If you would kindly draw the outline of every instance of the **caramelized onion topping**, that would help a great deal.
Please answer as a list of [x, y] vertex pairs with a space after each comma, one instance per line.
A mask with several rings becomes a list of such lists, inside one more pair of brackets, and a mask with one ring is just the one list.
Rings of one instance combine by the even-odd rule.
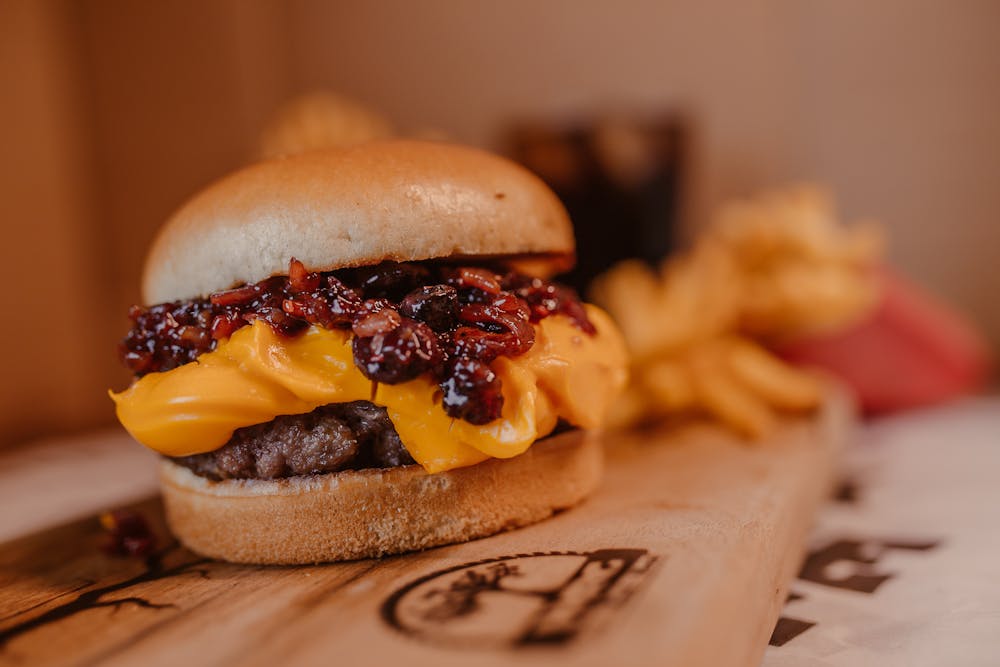
[[292, 258], [287, 276], [278, 276], [212, 294], [208, 298], [159, 304], [149, 307], [132, 306], [128, 313], [133, 325], [118, 348], [122, 363], [137, 376], [169, 370], [193, 361], [239, 329], [259, 319], [267, 322], [276, 333], [293, 338], [311, 325], [352, 331], [354, 364], [373, 382], [396, 384], [427, 374], [439, 384], [445, 413], [477, 425], [499, 418], [503, 404], [500, 381], [488, 365], [499, 356], [513, 357], [527, 352], [534, 343], [534, 323], [554, 313], [566, 315], [587, 335], [596, 332], [578, 298], [572, 289], [534, 277], [482, 267], [387, 262], [374, 266], [320, 273], [308, 271], [302, 263]]

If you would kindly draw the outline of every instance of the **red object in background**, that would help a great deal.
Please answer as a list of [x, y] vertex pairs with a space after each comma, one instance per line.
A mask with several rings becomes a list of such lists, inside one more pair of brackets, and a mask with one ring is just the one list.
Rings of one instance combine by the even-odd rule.
[[884, 413], [939, 403], [982, 389], [989, 375], [990, 357], [984, 338], [965, 318], [894, 271], [884, 267], [880, 272], [884, 298], [870, 316], [850, 329], [835, 334], [785, 343], [777, 348], [777, 353], [794, 364], [823, 368], [838, 376], [853, 388], [864, 411], [870, 414]]

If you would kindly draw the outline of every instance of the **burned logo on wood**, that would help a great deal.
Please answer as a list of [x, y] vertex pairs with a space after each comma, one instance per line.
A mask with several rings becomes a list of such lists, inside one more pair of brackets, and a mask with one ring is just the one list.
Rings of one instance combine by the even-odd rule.
[[411, 582], [393, 593], [382, 606], [382, 617], [393, 628], [413, 638], [431, 643], [459, 647], [520, 647], [564, 644], [601, 626], [627, 601], [658, 560], [644, 549], [603, 549], [589, 552], [557, 552], [522, 554], [477, 561], [434, 572]]

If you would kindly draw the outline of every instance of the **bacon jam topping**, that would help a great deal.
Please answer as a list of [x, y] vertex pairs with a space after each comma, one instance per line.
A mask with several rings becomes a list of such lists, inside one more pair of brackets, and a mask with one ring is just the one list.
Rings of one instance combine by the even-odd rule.
[[279, 334], [293, 338], [311, 325], [332, 329], [351, 330], [354, 363], [373, 383], [398, 384], [428, 373], [440, 386], [442, 405], [448, 415], [481, 425], [500, 417], [503, 402], [500, 381], [488, 365], [499, 356], [513, 357], [527, 352], [535, 341], [533, 324], [552, 314], [565, 314], [587, 335], [596, 332], [576, 294], [567, 287], [515, 272], [499, 272], [489, 268], [426, 263], [384, 263], [374, 266], [319, 273], [307, 271], [302, 263], [292, 258], [288, 274], [212, 294], [209, 298], [130, 308], [129, 317], [134, 324], [118, 348], [122, 363], [139, 378], [147, 373], [167, 371], [195, 360], [239, 329], [260, 319]]

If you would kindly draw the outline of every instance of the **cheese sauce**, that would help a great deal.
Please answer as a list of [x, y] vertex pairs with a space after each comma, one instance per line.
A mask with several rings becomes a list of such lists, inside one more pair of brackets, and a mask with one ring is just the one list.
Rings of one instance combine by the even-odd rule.
[[305, 413], [325, 404], [366, 400], [385, 407], [407, 451], [430, 473], [476, 464], [490, 457], [507, 458], [523, 453], [534, 441], [552, 432], [559, 418], [584, 428], [596, 428], [626, 382], [626, 355], [622, 338], [607, 314], [587, 304], [587, 315], [598, 331], [594, 336], [584, 334], [564, 315], [552, 315], [535, 324], [536, 340], [530, 351], [517, 357], [499, 357], [490, 367], [501, 378], [504, 404], [501, 418], [480, 426], [446, 416], [437, 397], [440, 390], [431, 379], [422, 377], [397, 385], [373, 385], [354, 364], [349, 332], [312, 326], [298, 338], [282, 338], [261, 320], [243, 328], [193, 362], [168, 371], [145, 375], [122, 393], [112, 394], [119, 420], [136, 440], [166, 456], [177, 457], [212, 451], [226, 444], [236, 429], [270, 421], [279, 415]]

